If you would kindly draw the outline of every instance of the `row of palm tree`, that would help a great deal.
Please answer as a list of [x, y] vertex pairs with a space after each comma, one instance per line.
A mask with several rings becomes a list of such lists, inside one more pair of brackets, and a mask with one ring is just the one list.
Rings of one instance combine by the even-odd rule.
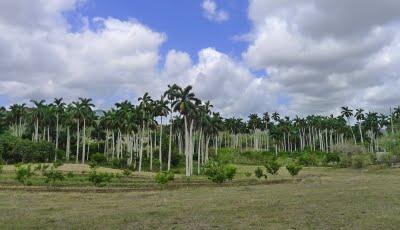
[[[185, 172], [188, 177], [194, 173], [194, 159], [197, 160], [197, 173], [208, 160], [210, 147], [214, 149], [213, 154], [218, 154], [218, 149], [224, 147], [236, 148], [242, 150], [247, 149], [273, 151], [277, 152], [303, 150], [307, 148], [329, 152], [334, 145], [351, 141], [357, 144], [367, 145], [371, 151], [379, 151], [378, 137], [386, 130], [394, 132], [399, 128], [394, 124], [399, 124], [400, 118], [400, 107], [396, 108], [390, 115], [379, 114], [374, 112], [365, 113], [363, 109], [356, 109], [355, 113], [347, 107], [342, 107], [341, 116], [328, 116], [312, 115], [302, 118], [297, 116], [292, 119], [286, 116], [282, 118], [276, 111], [270, 115], [267, 111], [261, 117], [257, 114], [250, 114], [246, 121], [240, 118], [222, 118], [219, 113], [213, 112], [210, 102], [203, 102], [194, 95], [191, 85], [183, 88], [175, 84], [169, 86], [159, 99], [155, 100], [147, 93], [138, 98], [138, 104], [127, 101], [116, 103], [114, 107], [101, 113], [94, 111], [94, 105], [92, 99], [82, 98], [67, 104], [60, 98], [55, 98], [53, 102], [47, 104], [45, 100], [31, 100], [33, 107], [29, 107], [25, 104], [14, 104], [6, 111], [3, 107], [0, 111], [0, 124], [7, 124], [12, 135], [19, 137], [30, 138], [34, 141], [45, 141], [54, 143], [56, 150], [64, 149], [66, 161], [75, 158], [75, 162], [86, 163], [89, 159], [90, 151], [93, 144], [97, 145], [97, 152], [101, 149], [108, 160], [121, 159], [126, 159], [128, 165], [133, 165], [140, 173], [144, 161], [148, 160], [149, 169], [153, 170], [154, 154], [158, 154], [158, 164], [159, 170], [171, 170], [172, 150], [177, 149], [178, 153], [185, 156]], [[165, 157], [166, 148], [163, 144], [168, 137], [168, 152]], [[76, 149], [74, 157], [71, 150], [73, 145]], [[164, 127], [168, 127], [170, 132], [164, 133]], [[169, 117], [169, 121], [166, 125], [162, 122]], [[356, 122], [352, 124], [353, 116]]]

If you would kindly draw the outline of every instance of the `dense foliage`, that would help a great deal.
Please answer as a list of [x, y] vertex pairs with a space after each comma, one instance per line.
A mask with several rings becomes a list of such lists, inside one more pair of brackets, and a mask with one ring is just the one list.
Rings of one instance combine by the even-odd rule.
[[210, 180], [216, 183], [222, 183], [227, 180], [232, 180], [234, 177], [236, 173], [236, 166], [229, 164], [225, 164], [219, 161], [211, 160], [204, 166], [203, 172]]
[[165, 184], [169, 182], [169, 181], [173, 181], [174, 179], [174, 174], [171, 172], [161, 172], [157, 173], [155, 177], [155, 181], [159, 184]]
[[[56, 152], [55, 149], [54, 144], [43, 141], [38, 142], [34, 142], [29, 140], [20, 138], [8, 134], [0, 135], [0, 155], [2, 160], [9, 164], [23, 162], [29, 163], [30, 162], [47, 162], [52, 161]], [[63, 156], [60, 154], [60, 159]]]
[[293, 161], [286, 165], [286, 169], [287, 169], [291, 176], [295, 176], [299, 174], [298, 173], [302, 170], [302, 165], [297, 162], [298, 161]]

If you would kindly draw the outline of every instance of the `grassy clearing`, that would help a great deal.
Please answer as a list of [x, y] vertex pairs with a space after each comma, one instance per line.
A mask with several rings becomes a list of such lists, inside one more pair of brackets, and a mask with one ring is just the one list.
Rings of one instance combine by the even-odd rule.
[[[303, 180], [299, 183], [248, 186], [187, 188], [175, 190], [114, 193], [86, 193], [62, 192], [56, 193], [48, 192], [0, 191], [0, 220], [2, 228], [79, 229], [112, 229], [184, 229], [197, 228], [208, 229], [212, 228], [231, 229], [259, 228], [266, 229], [286, 229], [290, 228], [303, 229], [393, 229], [400, 226], [400, 188], [400, 169], [381, 169], [377, 168], [366, 170], [315, 168], [307, 168], [300, 173]], [[253, 170], [247, 166], [240, 170]]]

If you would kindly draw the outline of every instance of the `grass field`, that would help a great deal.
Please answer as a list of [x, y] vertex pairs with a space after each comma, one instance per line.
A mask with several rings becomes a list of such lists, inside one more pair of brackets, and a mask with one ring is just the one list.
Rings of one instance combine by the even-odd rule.
[[[74, 192], [35, 192], [0, 190], [0, 222], [3, 229], [24, 229], [28, 228], [41, 229], [198, 229], [243, 229], [248, 228], [267, 229], [397, 229], [400, 225], [400, 169], [372, 169], [364, 170], [317, 168], [306, 168], [300, 175], [301, 181], [276, 184], [220, 187], [216, 186], [190, 187], [168, 190], [137, 192], [88, 193]], [[245, 171], [252, 171], [252, 167], [240, 167], [239, 175]]]

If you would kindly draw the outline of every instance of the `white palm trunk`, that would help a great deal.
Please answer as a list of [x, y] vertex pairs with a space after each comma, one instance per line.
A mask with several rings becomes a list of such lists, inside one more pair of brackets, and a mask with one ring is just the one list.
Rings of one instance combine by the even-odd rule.
[[77, 119], [77, 138], [76, 153], [76, 163], [78, 163], [79, 159], [79, 142], [80, 136], [79, 123], [79, 119]]
[[161, 115], [160, 127], [160, 131], [159, 146], [159, 157], [160, 167], [160, 171], [162, 171], [162, 134], [163, 128], [162, 121], [162, 117]]
[[85, 153], [86, 137], [86, 120], [84, 117], [83, 122], [83, 131], [82, 142], [83, 146], [82, 151], [82, 164], [86, 163], [85, 162], [85, 155], [86, 157]]

